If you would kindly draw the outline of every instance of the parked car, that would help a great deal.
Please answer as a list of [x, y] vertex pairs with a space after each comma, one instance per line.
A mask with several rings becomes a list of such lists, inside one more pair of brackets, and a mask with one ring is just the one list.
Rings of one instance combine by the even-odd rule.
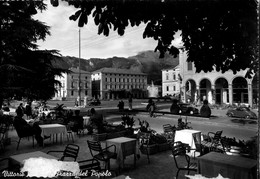
[[249, 119], [257, 119], [257, 115], [247, 107], [236, 107], [238, 108], [229, 109], [226, 114], [227, 116], [232, 117], [237, 117]]
[[101, 105], [101, 104], [100, 100], [96, 99], [93, 100], [88, 103], [89, 106], [96, 106]]
[[181, 107], [182, 114], [199, 114], [199, 110], [196, 108], [192, 106], [188, 103], [179, 103], [180, 109]]

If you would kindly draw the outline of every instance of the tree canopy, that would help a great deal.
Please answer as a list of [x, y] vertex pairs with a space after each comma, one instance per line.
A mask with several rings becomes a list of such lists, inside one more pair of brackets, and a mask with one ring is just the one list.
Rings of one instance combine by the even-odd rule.
[[[138, 26], [142, 23], [146, 23], [146, 27], [143, 33], [143, 38], [152, 38], [158, 42], [155, 51], [159, 51], [162, 58], [166, 52], [174, 56], [178, 55], [179, 51], [172, 43], [174, 36], [177, 31], [181, 31], [183, 43], [183, 50], [187, 51], [188, 57], [188, 61], [194, 62], [197, 72], [203, 71], [208, 72], [214, 70], [225, 72], [232, 69], [234, 73], [240, 70], [248, 69], [247, 77], [249, 77], [258, 70], [258, 31], [257, 26], [258, 14], [257, 10], [258, 2], [254, 0], [214, 0], [210, 1], [198, 0], [148, 0], [144, 1], [136, 0], [105, 0], [95, 1], [91, 0], [79, 1], [68, 1], [68, 4], [78, 8], [75, 13], [70, 16], [70, 20], [78, 21], [78, 26], [82, 27], [88, 23], [89, 16], [93, 16], [94, 21], [98, 28], [98, 34], [109, 35], [110, 30], [117, 31], [118, 35], [123, 35], [127, 26]], [[51, 0], [52, 6], [58, 6], [59, 0]]]
[[0, 4], [0, 18], [1, 22], [0, 29], [1, 34], [0, 67], [0, 109], [2, 104], [3, 99], [11, 97], [18, 97], [20, 98], [24, 97], [32, 100], [35, 99], [39, 99], [46, 100], [51, 98], [54, 94], [55, 90], [54, 85], [60, 83], [54, 79], [54, 75], [61, 75], [62, 72], [67, 72], [67, 70], [62, 69], [54, 65], [55, 61], [59, 60], [60, 56], [56, 50], [38, 50], [37, 40], [45, 40], [46, 35], [50, 35], [49, 28], [48, 26], [41, 22], [32, 18], [33, 15], [37, 13], [37, 10], [46, 10], [46, 5], [41, 1], [2, 1]]

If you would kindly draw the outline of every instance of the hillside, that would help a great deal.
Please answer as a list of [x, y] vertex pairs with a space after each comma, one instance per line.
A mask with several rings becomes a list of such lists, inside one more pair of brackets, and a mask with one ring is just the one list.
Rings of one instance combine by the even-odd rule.
[[[153, 80], [155, 85], [156, 84], [160, 85], [161, 83], [161, 70], [167, 68], [174, 66], [175, 66], [179, 63], [178, 60], [178, 56], [177, 58], [173, 58], [173, 57], [165, 53], [165, 57], [161, 59], [159, 57], [159, 53], [156, 53], [152, 51], [144, 51], [146, 52], [141, 52], [136, 55], [137, 56], [132, 56], [127, 58], [121, 57], [113, 57], [105, 59], [93, 58], [87, 60], [85, 59], [81, 59], [81, 69], [87, 71], [92, 72], [101, 68], [107, 67], [109, 68], [113, 68], [130, 69], [134, 71], [146, 73], [148, 74], [148, 84], [150, 84]], [[75, 68], [79, 66], [79, 59], [75, 57], [71, 57], [67, 56], [62, 58], [69, 64], [70, 67], [75, 67]]]

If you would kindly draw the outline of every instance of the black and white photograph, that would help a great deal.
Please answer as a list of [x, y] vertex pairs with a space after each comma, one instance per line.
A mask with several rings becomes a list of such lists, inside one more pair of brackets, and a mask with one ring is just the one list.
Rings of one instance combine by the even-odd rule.
[[259, 0], [0, 0], [0, 38], [1, 42], [0, 55], [0, 178], [9, 178], [134, 179], [256, 179], [260, 177], [259, 142], [259, 6]]

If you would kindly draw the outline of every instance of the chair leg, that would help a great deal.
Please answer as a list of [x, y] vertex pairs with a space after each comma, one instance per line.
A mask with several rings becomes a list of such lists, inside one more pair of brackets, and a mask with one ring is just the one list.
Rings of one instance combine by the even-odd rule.
[[179, 168], [176, 175], [176, 179], [178, 179], [178, 175], [180, 171]]
[[18, 150], [21, 138], [19, 138], [19, 139], [16, 150]]
[[33, 149], [34, 147], [34, 136], [32, 136], [33, 144]]
[[148, 150], [147, 151], [147, 156], [148, 162], [150, 165], [150, 160]]

